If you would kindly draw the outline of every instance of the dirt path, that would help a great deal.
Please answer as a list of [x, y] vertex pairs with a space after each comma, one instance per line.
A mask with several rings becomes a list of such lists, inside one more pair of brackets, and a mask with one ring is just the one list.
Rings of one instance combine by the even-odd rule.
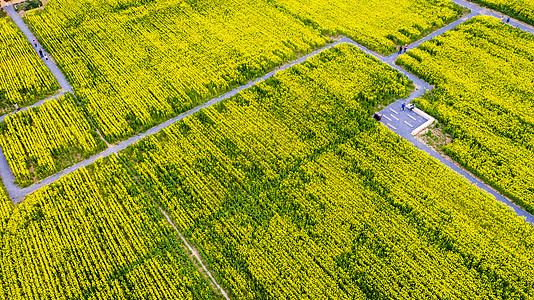
[[198, 251], [190, 245], [177, 228], [168, 215], [162, 208], [158, 206], [159, 209], [165, 217], [167, 222], [175, 229], [184, 244], [189, 251], [194, 257], [200, 265], [202, 269], [204, 274], [208, 276], [212, 283], [216, 288], [224, 297], [225, 299], [230, 300], [226, 292], [217, 282], [210, 272], [206, 267], [203, 262]]

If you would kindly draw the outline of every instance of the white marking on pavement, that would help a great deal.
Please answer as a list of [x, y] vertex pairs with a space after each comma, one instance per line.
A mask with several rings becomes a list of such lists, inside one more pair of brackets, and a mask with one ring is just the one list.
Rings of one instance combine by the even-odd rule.
[[408, 117], [409, 117], [415, 121], [416, 121], [416, 118], [412, 117], [414, 116], [408, 115]]
[[385, 115], [383, 115], [383, 117], [390, 121], [392, 121], [390, 118]]
[[388, 109], [390, 110], [394, 113], [398, 115], [398, 112], [397, 112], [391, 108]]
[[413, 127], [414, 126], [409, 123], [405, 121], [403, 122], [405, 123], [409, 126], [413, 128]]
[[399, 121], [399, 119], [393, 115], [390, 114], [390, 116], [398, 121]]
[[389, 123], [387, 123], [387, 125], [396, 130], [397, 128], [392, 125]]

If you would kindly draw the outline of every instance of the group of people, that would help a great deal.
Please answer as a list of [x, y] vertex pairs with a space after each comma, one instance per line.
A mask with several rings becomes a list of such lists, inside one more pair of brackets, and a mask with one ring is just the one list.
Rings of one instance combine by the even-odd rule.
[[403, 102], [401, 106], [401, 110], [404, 111], [406, 107], [407, 108], [411, 111], [414, 111], [412, 110], [416, 107], [415, 106], [413, 103], [409, 103], [407, 106], [406, 103]]
[[502, 23], [506, 23], [509, 24], [510, 22], [510, 18], [508, 17], [509, 18], [503, 17], [502, 19]]
[[[38, 54], [39, 52], [40, 57], [46, 59], [44, 60], [48, 60], [48, 55], [45, 53], [44, 53], [42, 49], [39, 49]], [[37, 48], [38, 46], [37, 41], [35, 40], [33, 40], [34, 47]]]
[[402, 45], [397, 46], [398, 50], [398, 54], [402, 54], [404, 49], [404, 53], [406, 53], [408, 45], [406, 43], [404, 46]]

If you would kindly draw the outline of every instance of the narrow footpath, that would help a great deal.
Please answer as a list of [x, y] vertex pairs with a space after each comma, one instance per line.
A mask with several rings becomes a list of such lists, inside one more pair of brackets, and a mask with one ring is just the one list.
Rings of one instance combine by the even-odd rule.
[[[414, 82], [415, 88], [408, 98], [398, 100], [382, 110], [382, 123], [396, 133], [441, 162], [473, 184], [492, 195], [499, 201], [511, 208], [518, 215], [525, 218], [527, 222], [534, 225], [534, 217], [488, 186], [416, 139], [413, 135], [418, 131], [432, 122], [432, 118], [419, 110], [401, 110], [402, 103], [408, 104], [411, 100], [420, 97], [434, 87], [393, 63], [400, 54], [396, 53], [388, 56], [383, 56], [366, 48], [346, 37], [344, 37], [338, 41], [328, 45], [281, 67], [229, 92], [211, 100], [161, 124], [151, 128], [145, 132], [130, 138], [62, 171], [51, 176], [31, 186], [21, 189], [15, 184], [15, 178], [2, 151], [0, 151], [0, 175], [10, 196], [15, 203], [24, 200], [25, 196], [41, 188], [54, 182], [63, 176], [89, 165], [98, 159], [114, 154], [150, 135], [155, 134], [177, 122], [192, 115], [202, 109], [234, 96], [242, 90], [249, 88], [273, 76], [279, 72], [301, 63], [323, 51], [342, 43], [352, 44], [364, 52], [375, 57], [403, 74]], [[471, 3], [459, 0], [451, 0], [455, 3], [471, 9], [471, 13], [409, 45], [408, 49], [416, 48], [422, 43], [453, 29], [457, 26], [478, 15], [487, 15], [502, 19], [504, 15], [499, 14]], [[56, 65], [51, 61], [44, 61], [56, 77], [64, 92], [72, 92], [72, 88]], [[15, 11], [12, 6], [5, 7], [9, 14], [31, 43], [35, 38]], [[509, 25], [534, 34], [534, 27], [525, 24], [512, 19]], [[48, 100], [46, 99], [37, 103], [32, 106], [37, 106]]]
[[207, 269], [200, 255], [189, 243], [183, 236], [169, 216], [168, 213], [158, 206], [159, 210], [164, 216], [167, 223], [171, 225], [177, 233], [181, 240], [184, 244], [186, 248], [189, 252], [196, 260], [200, 266], [201, 269], [211, 281], [213, 283], [214, 287], [225, 299], [230, 300], [230, 299], [226, 291], [221, 287], [213, 276], [211, 272]]

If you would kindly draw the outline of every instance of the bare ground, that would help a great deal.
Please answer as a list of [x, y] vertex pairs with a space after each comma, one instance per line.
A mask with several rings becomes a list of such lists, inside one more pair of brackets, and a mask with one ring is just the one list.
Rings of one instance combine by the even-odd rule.
[[455, 141], [454, 140], [449, 133], [444, 132], [443, 128], [443, 124], [436, 121], [433, 125], [426, 128], [416, 135], [415, 138], [429, 147], [440, 154], [444, 158], [452, 163], [470, 175], [486, 185], [487, 187], [496, 193], [506, 198], [511, 202], [514, 202], [500, 192], [492, 186], [488, 184], [483, 180], [468, 170], [463, 166], [449, 156], [444, 152], [443, 147]]

